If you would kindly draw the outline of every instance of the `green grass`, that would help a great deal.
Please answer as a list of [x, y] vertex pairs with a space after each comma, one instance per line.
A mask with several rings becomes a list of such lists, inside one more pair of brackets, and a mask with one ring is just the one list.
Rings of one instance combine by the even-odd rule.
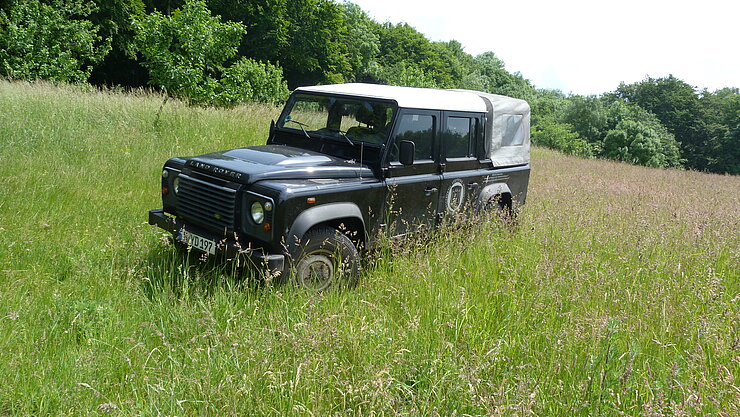
[[230, 266], [183, 257], [165, 242], [163, 233], [145, 223], [147, 209], [159, 207], [159, 173], [166, 158], [262, 143], [279, 109], [255, 104], [231, 110], [198, 109], [170, 100], [155, 123], [162, 99], [154, 95], [83, 91], [76, 88], [0, 82], [0, 380], [0, 415], [419, 415], [740, 415], [740, 231], [740, 178], [578, 159], [534, 148], [529, 198], [514, 228], [492, 218], [455, 230], [445, 230], [428, 240], [384, 249], [368, 262], [357, 290], [316, 294], [262, 285]]

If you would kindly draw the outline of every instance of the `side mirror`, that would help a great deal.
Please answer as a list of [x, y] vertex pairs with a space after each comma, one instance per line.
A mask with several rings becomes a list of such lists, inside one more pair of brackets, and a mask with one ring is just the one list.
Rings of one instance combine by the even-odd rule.
[[411, 141], [405, 140], [399, 141], [399, 161], [404, 165], [411, 165], [414, 163], [415, 147], [415, 143]]

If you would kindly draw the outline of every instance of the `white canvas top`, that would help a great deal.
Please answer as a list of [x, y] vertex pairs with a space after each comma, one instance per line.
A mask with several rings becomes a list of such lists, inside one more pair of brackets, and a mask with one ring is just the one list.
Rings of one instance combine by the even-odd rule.
[[524, 100], [498, 95], [467, 90], [454, 90], [473, 93], [484, 99], [488, 108], [486, 129], [485, 136], [487, 140], [486, 145], [486, 152], [496, 167], [528, 164], [530, 160], [530, 125], [531, 113], [529, 104]]
[[486, 103], [473, 91], [459, 91], [436, 89], [405, 87], [356, 83], [305, 87], [298, 87], [296, 91], [314, 92], [332, 94], [338, 94], [354, 96], [361, 96], [395, 101], [399, 107], [434, 110], [460, 111], [486, 113]]
[[486, 113], [485, 151], [496, 167], [528, 164], [530, 160], [530, 107], [526, 101], [509, 97], [468, 90], [449, 90], [352, 83], [305, 87], [300, 87], [295, 91], [335, 94], [393, 100], [402, 108]]

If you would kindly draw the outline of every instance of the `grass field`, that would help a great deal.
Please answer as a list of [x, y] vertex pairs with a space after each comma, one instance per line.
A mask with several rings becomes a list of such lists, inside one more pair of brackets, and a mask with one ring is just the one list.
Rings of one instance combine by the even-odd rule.
[[159, 173], [166, 158], [262, 143], [278, 108], [255, 105], [226, 110], [192, 108], [170, 100], [156, 120], [162, 97], [0, 82], [0, 415], [267, 415], [322, 416], [467, 415], [740, 416], [740, 177], [644, 168], [604, 161], [582, 160], [534, 148], [528, 202], [514, 228], [492, 219], [400, 247], [389, 246], [368, 261], [357, 290], [319, 294], [261, 285], [231, 267], [184, 257], [166, 243], [163, 233], [145, 223], [147, 209], [160, 207]]

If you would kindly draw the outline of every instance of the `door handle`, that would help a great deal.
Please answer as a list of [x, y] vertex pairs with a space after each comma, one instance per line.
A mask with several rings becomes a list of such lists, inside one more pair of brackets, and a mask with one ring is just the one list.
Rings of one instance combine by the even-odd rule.
[[438, 191], [439, 190], [435, 187], [430, 187], [432, 188], [426, 188], [424, 191], [426, 197], [430, 196]]

